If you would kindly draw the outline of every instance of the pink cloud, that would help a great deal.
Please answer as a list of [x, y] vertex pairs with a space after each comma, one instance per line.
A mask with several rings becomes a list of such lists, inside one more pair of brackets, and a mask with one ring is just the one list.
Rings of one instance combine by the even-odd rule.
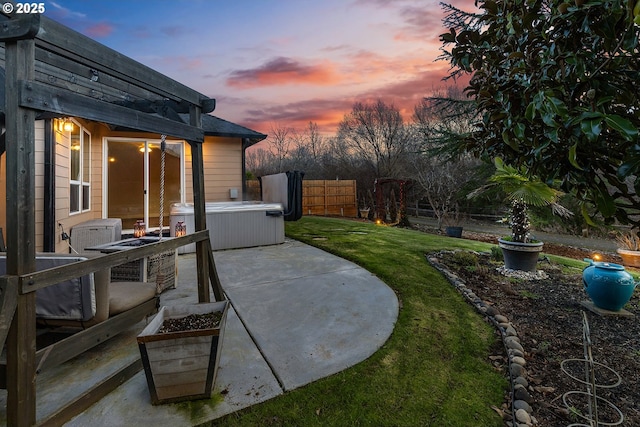
[[296, 84], [301, 84], [324, 85], [335, 84], [339, 79], [333, 69], [333, 65], [326, 62], [321, 64], [307, 65], [298, 61], [283, 57], [278, 57], [257, 68], [233, 71], [225, 83], [230, 86], [244, 89], [265, 86]]
[[325, 99], [309, 99], [285, 104], [271, 105], [266, 105], [261, 108], [253, 108], [246, 111], [246, 120], [242, 124], [253, 129], [269, 129], [271, 123], [286, 123], [286, 125], [296, 129], [302, 129], [306, 127], [310, 121], [317, 124], [321, 132], [326, 133], [333, 133], [336, 131], [338, 124], [343, 118], [345, 113], [351, 109], [355, 99], [351, 98], [346, 98], [336, 99], [329, 98]]
[[394, 37], [397, 40], [409, 41], [437, 39], [438, 35], [444, 32], [442, 21], [442, 13], [434, 13], [430, 10], [423, 7], [404, 7], [399, 12], [404, 24], [401, 29]]
[[101, 23], [96, 23], [92, 25], [85, 28], [84, 33], [88, 36], [92, 38], [97, 38], [106, 37], [110, 35], [114, 30], [114, 26], [108, 23], [104, 22], [99, 22]]

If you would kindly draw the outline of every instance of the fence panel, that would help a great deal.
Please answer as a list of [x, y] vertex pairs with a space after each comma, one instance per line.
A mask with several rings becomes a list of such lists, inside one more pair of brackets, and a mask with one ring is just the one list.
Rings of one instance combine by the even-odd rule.
[[308, 180], [303, 182], [303, 212], [307, 215], [336, 216], [357, 217], [357, 207], [356, 184], [356, 180]]
[[[357, 204], [356, 180], [303, 180], [303, 215], [358, 217]], [[256, 180], [247, 181], [247, 188], [250, 195], [249, 200], [256, 200], [260, 198], [259, 182]]]

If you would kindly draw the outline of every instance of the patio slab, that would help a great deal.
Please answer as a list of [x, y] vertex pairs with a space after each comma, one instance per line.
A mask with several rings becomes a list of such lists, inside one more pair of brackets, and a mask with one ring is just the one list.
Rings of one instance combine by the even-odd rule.
[[[383, 345], [392, 332], [398, 315], [398, 302], [394, 292], [372, 274], [352, 263], [296, 241], [287, 240], [279, 245], [216, 252], [214, 256], [220, 279], [231, 305], [229, 312], [213, 399], [151, 406], [144, 371], [140, 372], [97, 403], [65, 424], [69, 426], [102, 426], [125, 425], [188, 426], [200, 424], [272, 398], [287, 391], [340, 371], [367, 358]], [[66, 393], [82, 393], [82, 384], [97, 382], [102, 372], [98, 369], [113, 369], [110, 364], [140, 356], [135, 338], [147, 322], [141, 322], [129, 331], [62, 365], [59, 371], [38, 376], [38, 419], [42, 419], [64, 401]], [[178, 256], [178, 286], [161, 294], [161, 304], [168, 305], [197, 302], [195, 253]], [[6, 425], [6, 413], [0, 408], [0, 425]], [[0, 405], [6, 406], [6, 391], [0, 393]]]

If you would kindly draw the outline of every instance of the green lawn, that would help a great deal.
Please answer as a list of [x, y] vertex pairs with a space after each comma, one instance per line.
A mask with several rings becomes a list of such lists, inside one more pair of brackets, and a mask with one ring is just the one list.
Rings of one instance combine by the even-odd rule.
[[440, 426], [471, 427], [502, 426], [502, 421], [490, 406], [500, 406], [508, 387], [505, 377], [491, 366], [487, 357], [492, 347], [500, 344], [493, 330], [438, 272], [425, 261], [425, 253], [442, 249], [463, 248], [487, 251], [491, 245], [472, 241], [436, 236], [409, 230], [366, 223], [325, 218], [305, 217], [299, 221], [286, 224], [287, 236], [318, 247], [359, 264], [375, 274], [395, 291], [400, 302], [399, 317], [392, 336], [382, 348], [367, 360], [342, 372], [210, 423], [217, 426], [259, 426], [276, 425], [299, 426]]

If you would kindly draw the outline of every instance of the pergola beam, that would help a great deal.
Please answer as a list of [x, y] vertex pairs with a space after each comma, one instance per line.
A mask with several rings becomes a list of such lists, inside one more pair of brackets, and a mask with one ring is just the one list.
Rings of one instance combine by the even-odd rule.
[[170, 135], [174, 137], [201, 143], [204, 141], [204, 131], [200, 128], [136, 110], [74, 93], [65, 89], [49, 86], [42, 83], [25, 81], [18, 82], [20, 104], [22, 107], [64, 115], [68, 115], [148, 132]]
[[208, 98], [200, 93], [156, 71], [65, 26], [43, 16], [41, 20], [40, 29], [36, 37], [36, 45], [57, 55], [88, 66], [100, 73], [106, 73], [124, 82], [143, 88], [167, 98], [179, 101], [183, 100], [195, 105], [200, 105], [203, 100]]

